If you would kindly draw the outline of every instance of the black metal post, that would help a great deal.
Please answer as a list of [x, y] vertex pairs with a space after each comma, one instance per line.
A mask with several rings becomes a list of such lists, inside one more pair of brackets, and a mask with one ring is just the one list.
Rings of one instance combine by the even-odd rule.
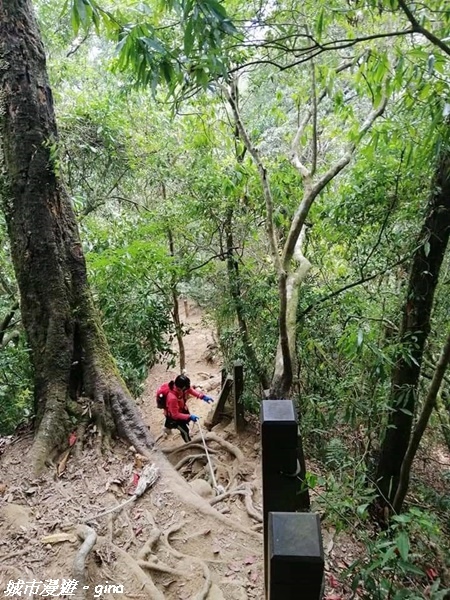
[[268, 542], [266, 562], [268, 567], [267, 584], [268, 600], [321, 600], [323, 592], [324, 559], [319, 516], [311, 513], [276, 513], [270, 512], [268, 518]]
[[289, 400], [263, 400], [261, 407], [262, 480], [263, 488], [264, 551], [265, 561], [266, 592], [268, 568], [267, 560], [268, 552], [268, 512], [295, 512], [297, 502], [296, 494], [300, 484], [297, 478], [298, 467], [297, 454], [297, 443], [298, 427], [294, 403]]

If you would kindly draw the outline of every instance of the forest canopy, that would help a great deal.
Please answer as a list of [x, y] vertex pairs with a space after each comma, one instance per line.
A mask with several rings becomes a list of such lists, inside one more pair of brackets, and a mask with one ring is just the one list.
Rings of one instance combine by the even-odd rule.
[[[24, 65], [37, 76], [25, 90], [18, 75], [0, 64], [2, 99], [0, 196], [3, 203], [0, 255], [0, 434], [8, 435], [26, 421], [48, 433], [37, 452], [40, 463], [80, 416], [72, 405], [87, 397], [105, 431], [117, 430], [138, 448], [151, 446], [153, 433], [142, 424], [132, 398], [142, 393], [149, 368], [161, 361], [184, 369], [184, 327], [177, 308], [183, 297], [197, 302], [207, 316], [225, 369], [241, 360], [245, 365], [244, 403], [249, 413], [257, 413], [262, 398], [293, 398], [298, 409], [306, 457], [322, 463], [325, 474], [319, 481], [308, 473], [310, 488], [320, 484], [341, 508], [334, 524], [342, 528], [350, 510], [390, 528], [401, 554], [409, 555], [398, 541], [413, 523], [407, 498], [414, 458], [431, 441], [450, 452], [449, 324], [450, 142], [450, 11], [444, 1], [357, 0], [254, 2], [199, 0], [153, 2], [78, 0], [35, 0], [37, 27], [29, 25], [38, 47], [25, 41]], [[448, 545], [449, 493], [437, 491], [413, 477], [414, 491], [424, 509], [421, 533]], [[0, 61], [20, 51], [12, 15], [0, 10], [4, 30]], [[366, 572], [366, 586], [384, 590], [380, 598], [418, 597], [391, 594], [394, 578], [386, 584]], [[375, 543], [370, 549], [382, 568], [391, 561]], [[27, 128], [12, 117], [25, 106], [31, 106]], [[58, 422], [56, 439], [48, 441], [49, 422]], [[405, 558], [402, 568], [406, 578], [414, 571]], [[38, 147], [38, 159], [22, 148]]]

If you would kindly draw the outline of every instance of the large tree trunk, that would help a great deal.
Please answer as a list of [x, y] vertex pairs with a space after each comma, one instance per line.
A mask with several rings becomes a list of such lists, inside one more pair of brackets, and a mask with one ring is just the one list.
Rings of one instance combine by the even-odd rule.
[[7, 0], [0, 3], [0, 191], [9, 233], [13, 261], [20, 292], [21, 312], [30, 347], [35, 376], [35, 399], [37, 432], [34, 448], [35, 467], [39, 470], [48, 456], [64, 443], [70, 424], [68, 408], [70, 397], [86, 396], [93, 401], [92, 409], [103, 431], [114, 429], [142, 451], [151, 445], [152, 440], [116, 369], [97, 314], [94, 308], [87, 280], [85, 263], [74, 213], [67, 196], [57, 177], [57, 133], [51, 92], [46, 71], [45, 55], [30, 0]]
[[413, 258], [405, 304], [403, 308], [403, 318], [400, 334], [401, 349], [393, 371], [390, 400], [391, 414], [382, 447], [377, 473], [378, 485], [383, 501], [393, 502], [398, 486], [401, 466], [409, 444], [424, 348], [430, 329], [430, 319], [435, 291], [441, 266], [447, 246], [450, 232], [450, 154], [447, 149], [441, 156], [433, 183], [424, 223], [420, 234], [418, 247]]

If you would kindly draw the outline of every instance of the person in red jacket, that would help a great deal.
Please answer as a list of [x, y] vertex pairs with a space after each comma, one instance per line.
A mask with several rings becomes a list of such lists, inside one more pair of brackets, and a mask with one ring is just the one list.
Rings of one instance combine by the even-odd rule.
[[166, 417], [164, 427], [165, 432], [168, 433], [173, 429], [178, 429], [184, 441], [187, 442], [191, 441], [188, 423], [198, 421], [198, 417], [190, 413], [186, 403], [188, 396], [194, 396], [208, 403], [213, 402], [212, 398], [192, 388], [190, 380], [186, 375], [181, 374], [176, 377], [174, 381], [170, 381], [167, 385], [168, 389], [166, 396], [166, 406], [164, 413]]

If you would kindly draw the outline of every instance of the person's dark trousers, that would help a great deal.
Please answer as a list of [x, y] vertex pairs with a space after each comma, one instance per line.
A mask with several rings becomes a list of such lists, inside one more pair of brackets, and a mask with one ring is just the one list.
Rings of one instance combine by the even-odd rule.
[[165, 427], [169, 429], [177, 429], [180, 433], [183, 439], [186, 443], [191, 441], [191, 439], [188, 425], [188, 421], [175, 420], [167, 416], [165, 424]]

